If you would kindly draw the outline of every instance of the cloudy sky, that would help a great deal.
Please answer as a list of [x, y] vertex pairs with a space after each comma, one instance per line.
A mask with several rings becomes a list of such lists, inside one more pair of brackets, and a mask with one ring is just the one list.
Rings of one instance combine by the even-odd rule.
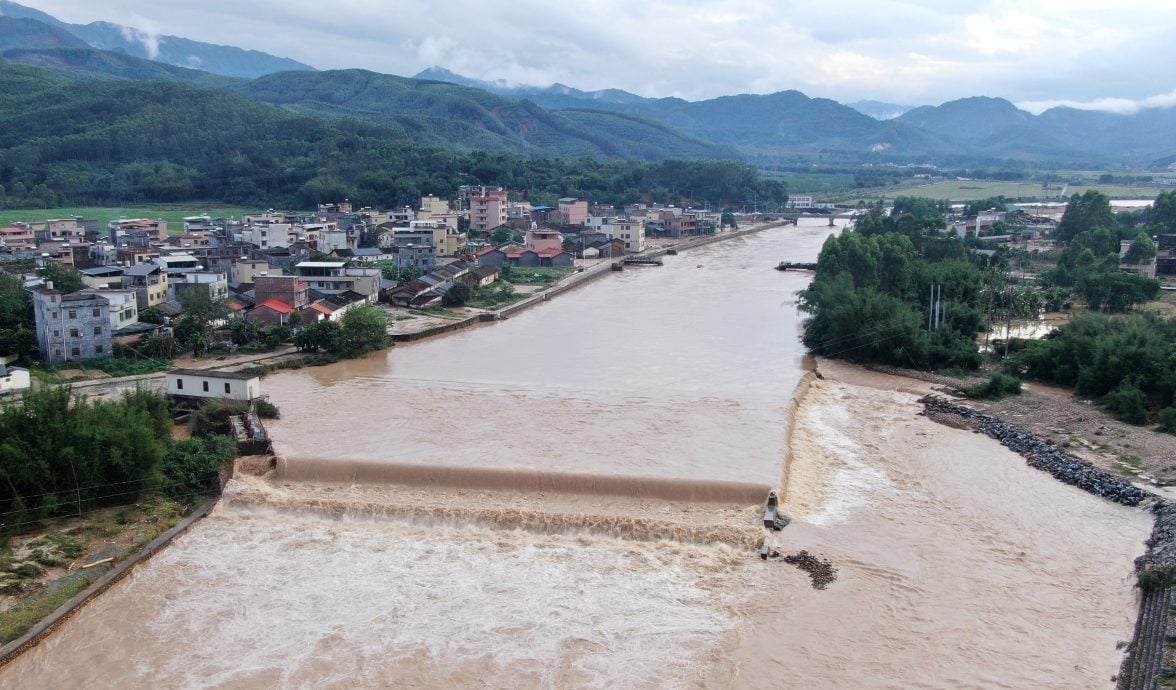
[[148, 31], [255, 49], [299, 60], [320, 69], [355, 67], [408, 76], [434, 64], [474, 78], [544, 85], [558, 81], [585, 90], [616, 87], [647, 96], [677, 96], [693, 100], [738, 93], [766, 93], [789, 89], [848, 102], [866, 98], [901, 104], [934, 104], [971, 95], [1003, 96], [1036, 112], [1056, 103], [1120, 110], [1176, 103], [1176, 79], [1170, 66], [1176, 62], [1176, 2], [1169, 0], [686, 0], [473, 1], [333, 0], [25, 0], [21, 2], [75, 24], [104, 19]]

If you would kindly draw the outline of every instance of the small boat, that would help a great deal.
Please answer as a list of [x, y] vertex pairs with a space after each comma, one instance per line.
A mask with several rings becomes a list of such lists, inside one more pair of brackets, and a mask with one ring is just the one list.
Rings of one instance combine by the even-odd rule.
[[666, 250], [666, 255], [677, 255], [678, 253], [676, 249], [671, 248]]
[[611, 271], [622, 271], [624, 267], [622, 263], [618, 262], [614, 262], [611, 266]]

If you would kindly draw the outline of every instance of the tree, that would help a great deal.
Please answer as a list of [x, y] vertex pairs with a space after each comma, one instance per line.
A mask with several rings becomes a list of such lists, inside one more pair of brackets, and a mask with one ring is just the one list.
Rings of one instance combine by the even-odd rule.
[[212, 322], [227, 315], [227, 308], [213, 301], [205, 290], [188, 290], [180, 296], [180, 302], [183, 308], [183, 315], [175, 329], [175, 336], [181, 345], [192, 348], [194, 356], [200, 356], [212, 342]]
[[330, 352], [337, 350], [341, 329], [337, 321], [323, 320], [311, 324], [299, 331], [294, 337], [294, 343], [301, 351], [317, 352], [321, 350]]
[[1098, 228], [1104, 228], [1117, 235], [1119, 230], [1108, 196], [1094, 190], [1089, 190], [1082, 194], [1071, 197], [1062, 219], [1054, 232], [1054, 238], [1060, 242], [1068, 242], [1081, 233]]
[[493, 244], [500, 245], [511, 241], [513, 236], [513, 232], [511, 228], [505, 226], [501, 226], [494, 229], [490, 234], [490, 239]]
[[144, 323], [161, 325], [166, 323], [167, 317], [158, 307], [149, 307], [139, 312], [139, 320]]
[[1159, 194], [1149, 212], [1147, 226], [1149, 231], [1154, 234], [1169, 234], [1176, 233], [1176, 191], [1167, 191]]
[[1135, 265], [1147, 263], [1156, 257], [1157, 253], [1157, 247], [1145, 231], [1140, 230], [1133, 239], [1130, 247], [1122, 259], [1122, 263]]
[[343, 315], [339, 340], [339, 353], [346, 357], [357, 357], [368, 352], [385, 348], [390, 344], [387, 316], [379, 309], [365, 305], [349, 308]]
[[33, 326], [31, 298], [18, 278], [5, 273], [0, 273], [0, 325], [6, 328], [29, 327]]
[[737, 229], [737, 223], [735, 215], [730, 211], [724, 211], [721, 216], [721, 225], [725, 227], [728, 226], [733, 229]]
[[443, 305], [449, 307], [457, 307], [462, 306], [472, 297], [472, 291], [470, 287], [463, 283], [454, 283], [442, 298]]
[[407, 266], [398, 270], [397, 277], [398, 285], [401, 285], [417, 279], [421, 277], [422, 273], [421, 269], [415, 266]]
[[77, 292], [85, 288], [85, 284], [82, 280], [81, 275], [77, 270], [56, 262], [50, 262], [40, 271], [41, 277], [48, 283], [52, 283], [54, 289], [66, 294]]

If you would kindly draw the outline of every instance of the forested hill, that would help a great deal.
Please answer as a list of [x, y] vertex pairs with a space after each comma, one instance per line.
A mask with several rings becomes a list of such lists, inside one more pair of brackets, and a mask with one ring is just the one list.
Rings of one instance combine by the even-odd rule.
[[324, 120], [226, 91], [177, 82], [116, 79], [76, 82], [46, 70], [0, 61], [0, 205], [12, 207], [47, 207], [65, 204], [125, 205], [132, 202], [207, 199], [242, 203], [305, 207], [346, 197], [363, 204], [386, 207], [417, 203], [423, 193], [453, 194], [459, 185], [479, 182], [501, 184], [547, 201], [569, 194], [609, 201], [634, 201], [644, 192], [675, 202], [686, 189], [699, 201], [741, 200], [749, 194], [778, 202], [786, 197], [781, 184], [760, 179], [748, 165], [732, 161], [666, 161], [658, 164], [589, 158], [559, 159], [457, 151], [410, 141], [407, 126], [387, 126], [345, 117]]
[[315, 117], [351, 117], [397, 128], [416, 141], [463, 150], [499, 151], [527, 155], [588, 156], [656, 160], [668, 157], [732, 157], [734, 150], [691, 137], [657, 120], [602, 111], [592, 114], [550, 112], [529, 101], [512, 99], [478, 89], [442, 82], [412, 79], [362, 70], [337, 70], [320, 72], [285, 72], [230, 86], [232, 90], [255, 99], [278, 104]]

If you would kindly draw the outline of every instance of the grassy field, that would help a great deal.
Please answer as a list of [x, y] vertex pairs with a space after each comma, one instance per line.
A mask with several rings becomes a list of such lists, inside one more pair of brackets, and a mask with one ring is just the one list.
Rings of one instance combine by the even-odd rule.
[[857, 190], [839, 202], [844, 203], [855, 203], [859, 198], [869, 203], [880, 198], [891, 200], [897, 196], [911, 196], [958, 201], [1004, 196], [1011, 199], [1030, 198], [1045, 200], [1063, 200], [1059, 196], [1063, 191], [1068, 196], [1083, 193], [1088, 190], [1093, 189], [1108, 195], [1113, 199], [1153, 199], [1162, 191], [1170, 189], [1155, 185], [1089, 184], [1061, 186], [1054, 184], [1048, 190], [1039, 182], [1031, 182], [968, 180], [943, 180], [930, 183], [919, 184], [905, 183], [891, 187], [879, 189]]
[[135, 207], [106, 208], [102, 207], [75, 207], [50, 209], [0, 210], [0, 227], [6, 227], [17, 221], [36, 222], [50, 219], [80, 216], [86, 219], [97, 220], [99, 229], [105, 229], [109, 221], [121, 218], [141, 218], [156, 219], [161, 218], [169, 222], [169, 234], [178, 235], [182, 233], [184, 217], [207, 213], [213, 217], [239, 216], [245, 213], [257, 212], [257, 209], [238, 207], [226, 207], [220, 202], [188, 202], [180, 204], [150, 205]]

